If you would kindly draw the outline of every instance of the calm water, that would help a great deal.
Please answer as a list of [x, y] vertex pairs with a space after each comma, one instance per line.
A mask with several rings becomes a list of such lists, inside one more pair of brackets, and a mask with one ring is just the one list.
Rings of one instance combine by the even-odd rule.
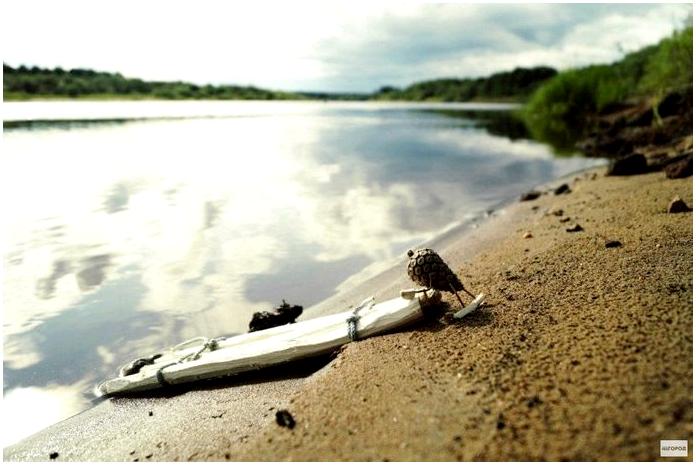
[[[554, 158], [546, 146], [526, 139], [524, 128], [509, 117], [504, 106], [217, 102], [6, 103], [2, 164], [3, 234], [4, 435], [6, 445], [90, 406], [93, 384], [114, 374], [120, 364], [196, 335], [214, 336], [245, 331], [252, 312], [273, 308], [282, 299], [309, 307], [341, 289], [342, 283], [377, 272], [406, 250], [536, 184], [597, 162], [580, 158]], [[32, 418], [28, 411], [41, 412], [41, 418]]]

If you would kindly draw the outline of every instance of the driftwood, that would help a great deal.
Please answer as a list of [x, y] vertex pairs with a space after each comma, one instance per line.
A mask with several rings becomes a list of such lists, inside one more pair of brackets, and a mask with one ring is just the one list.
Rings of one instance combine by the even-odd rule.
[[[150, 363], [138, 364], [137, 370], [131, 369], [124, 372], [129, 374], [105, 381], [96, 388], [99, 395], [110, 395], [158, 388], [163, 386], [240, 373], [312, 356], [328, 353], [349, 342], [380, 334], [415, 321], [422, 317], [422, 305], [440, 301], [440, 292], [433, 290], [409, 290], [401, 292], [401, 297], [376, 304], [373, 298], [367, 300], [357, 307], [345, 312], [227, 338], [208, 339], [196, 338], [173, 347], [145, 359]], [[131, 362], [127, 367], [132, 368], [135, 362]]]

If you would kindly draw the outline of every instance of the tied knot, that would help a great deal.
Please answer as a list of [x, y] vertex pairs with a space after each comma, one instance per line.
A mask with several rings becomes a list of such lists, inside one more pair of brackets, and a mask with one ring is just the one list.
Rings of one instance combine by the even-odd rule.
[[351, 341], [357, 341], [358, 339], [357, 323], [358, 323], [360, 317], [356, 313], [347, 319], [348, 327], [348, 336]]
[[348, 336], [351, 341], [357, 341], [359, 338], [357, 325], [360, 318], [359, 312], [365, 308], [370, 308], [375, 305], [374, 297], [372, 297], [367, 299], [360, 304], [353, 310], [352, 315], [348, 317], [346, 321], [348, 326]]

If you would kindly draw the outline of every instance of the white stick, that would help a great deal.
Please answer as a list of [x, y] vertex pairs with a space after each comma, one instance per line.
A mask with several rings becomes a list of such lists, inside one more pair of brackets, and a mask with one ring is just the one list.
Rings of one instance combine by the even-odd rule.
[[241, 335], [221, 340], [217, 344], [217, 348], [211, 351], [205, 345], [206, 339], [188, 341], [164, 351], [154, 364], [144, 366], [137, 373], [108, 380], [96, 387], [100, 395], [106, 395], [145, 390], [160, 387], [164, 384], [175, 384], [243, 372], [329, 352], [351, 341], [350, 336], [350, 325], [354, 324], [358, 338], [363, 339], [415, 321], [422, 317], [421, 303], [436, 301], [440, 298], [439, 292], [431, 290], [423, 293], [406, 293], [407, 298], [401, 297], [377, 304], [373, 301], [363, 302], [356, 314], [354, 310]]
[[483, 302], [484, 294], [479, 294], [471, 303], [461, 310], [453, 314], [454, 319], [460, 319], [477, 309]]

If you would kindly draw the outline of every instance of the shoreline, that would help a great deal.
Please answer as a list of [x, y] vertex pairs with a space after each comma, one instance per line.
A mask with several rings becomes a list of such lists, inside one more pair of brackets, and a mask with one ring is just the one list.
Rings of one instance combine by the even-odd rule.
[[[646, 337], [633, 320], [618, 324], [598, 301], [617, 313], [616, 293], [592, 293], [593, 287], [567, 279], [579, 277], [598, 287], [607, 271], [605, 264], [592, 263], [592, 257], [623, 259], [618, 270], [660, 265], [672, 253], [672, 269], [689, 269], [688, 276], [672, 276], [667, 284], [652, 276], [662, 288], [674, 286], [676, 297], [670, 294], [671, 310], [653, 289], [636, 290], [635, 277], [612, 273], [620, 297], [679, 314], [668, 317], [673, 321], [691, 322], [691, 214], [657, 215], [657, 203], [663, 210], [675, 191], [692, 206], [692, 178], [665, 181], [663, 173], [617, 178], [603, 178], [603, 167], [580, 174], [573, 173], [543, 186], [569, 182], [571, 194], [543, 196], [535, 201], [512, 203], [474, 228], [457, 227], [429, 242], [475, 292], [485, 289], [490, 306], [471, 315], [458, 324], [445, 324], [433, 319], [413, 328], [347, 345], [326, 367], [321, 360], [184, 388], [178, 392], [107, 401], [4, 449], [5, 460], [48, 460], [50, 452], [59, 452], [58, 460], [384, 460], [421, 460], [618, 459], [655, 460], [657, 445], [640, 443], [660, 424], [669, 438], [691, 437], [691, 387], [691, 360], [676, 359], [674, 373], [656, 376], [671, 383], [668, 387], [648, 390], [658, 410], [634, 426], [622, 411], [609, 410], [622, 421], [617, 427], [600, 424], [610, 439], [604, 444], [592, 434], [595, 423], [586, 419], [589, 410], [605, 419], [591, 402], [607, 407], [605, 398], [588, 395], [608, 386], [630, 397], [627, 410], [632, 415], [645, 407], [629, 402], [644, 392], [628, 392], [620, 380], [596, 379], [588, 386], [574, 372], [587, 356], [590, 366], [601, 358], [578, 336], [589, 337], [595, 345], [603, 339], [584, 323], [583, 314], [558, 298], [566, 291], [605, 327], [617, 326], [603, 338], [643, 337], [642, 345], [658, 349], [668, 335]], [[353, 303], [354, 297], [375, 294], [378, 300], [389, 297], [407, 282], [404, 257], [400, 264], [346, 293], [308, 309], [307, 316], [316, 316], [324, 308]], [[567, 233], [557, 217], [544, 213], [558, 204], [584, 226], [585, 232]], [[273, 410], [289, 408], [299, 425], [290, 432], [275, 425]], [[618, 249], [605, 249], [602, 237], [606, 232], [627, 237]], [[644, 384], [655, 373], [642, 362], [639, 370], [625, 375]], [[549, 342], [558, 327], [563, 352], [551, 345], [547, 353], [534, 343]], [[545, 357], [568, 378], [560, 378], [530, 355]], [[645, 224], [634, 222], [628, 230], [615, 223], [637, 215], [648, 219]], [[594, 449], [567, 447], [585, 435]], [[608, 365], [629, 357], [619, 344]], [[544, 453], [532, 439], [540, 435], [553, 446]], [[647, 264], [619, 255], [625, 252], [646, 254]], [[663, 245], [643, 251], [642, 237]], [[691, 352], [691, 342], [674, 345], [678, 353]], [[544, 388], [544, 379], [554, 379], [565, 387]], [[590, 396], [581, 402], [561, 403], [576, 394]], [[587, 265], [589, 271], [564, 265], [562, 251], [569, 264]], [[504, 447], [508, 442], [526, 444], [527, 449]], [[673, 237], [688, 231], [688, 245]], [[455, 309], [457, 303], [448, 293], [446, 301]], [[530, 385], [538, 385], [537, 394], [528, 395]], [[692, 338], [690, 322], [683, 337]], [[640, 191], [639, 200], [625, 197]], [[580, 354], [571, 342], [585, 348]], [[563, 414], [563, 407], [578, 415]], [[526, 230], [533, 236], [524, 240]]]

